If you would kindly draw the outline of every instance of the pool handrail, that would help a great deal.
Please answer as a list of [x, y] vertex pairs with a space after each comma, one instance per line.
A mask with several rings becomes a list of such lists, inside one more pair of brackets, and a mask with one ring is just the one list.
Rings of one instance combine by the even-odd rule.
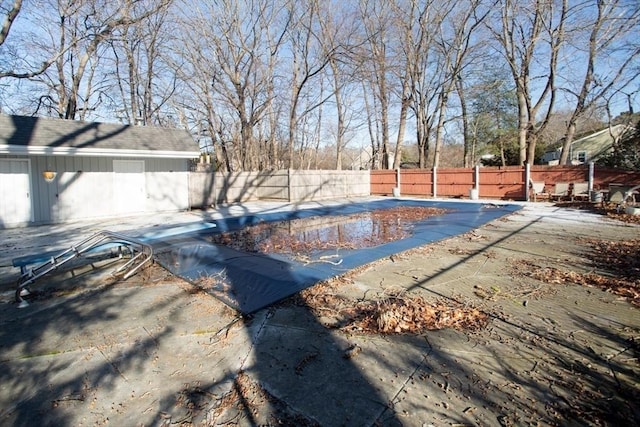
[[[90, 252], [94, 252], [101, 247], [117, 244], [121, 247], [126, 247], [132, 258], [112, 272], [113, 276], [122, 275], [123, 280], [134, 274], [153, 257], [153, 249], [151, 245], [141, 240], [107, 230], [102, 230], [87, 238], [32, 268], [28, 269], [21, 267], [22, 273], [17, 282], [16, 286], [15, 299], [20, 309], [27, 306], [28, 302], [23, 298], [30, 293], [27, 286], [33, 284], [39, 279], [70, 261]], [[118, 255], [123, 256], [120, 250]]]

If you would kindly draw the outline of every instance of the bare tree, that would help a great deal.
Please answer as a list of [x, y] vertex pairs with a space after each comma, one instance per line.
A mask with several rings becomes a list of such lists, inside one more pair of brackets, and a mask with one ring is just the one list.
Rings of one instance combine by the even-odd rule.
[[411, 19], [402, 19], [410, 26], [405, 32], [409, 37], [403, 38], [403, 52], [407, 62], [407, 74], [409, 85], [409, 96], [402, 99], [410, 99], [410, 106], [415, 118], [416, 139], [418, 147], [418, 163], [420, 168], [426, 168], [430, 152], [431, 139], [436, 117], [437, 106], [436, 102], [439, 94], [439, 88], [444, 76], [440, 58], [434, 50], [435, 38], [435, 32], [431, 29], [436, 28], [440, 25], [438, 13], [433, 3], [428, 2], [420, 7], [416, 1]]
[[[287, 36], [289, 49], [292, 56], [289, 85], [290, 85], [287, 149], [289, 168], [293, 167], [294, 157], [294, 152], [298, 123], [308, 114], [324, 103], [328, 99], [313, 90], [310, 86], [314, 79], [322, 77], [321, 74], [330, 61], [334, 50], [326, 50], [320, 38], [321, 30], [319, 24], [320, 18], [318, 0], [309, 0], [302, 2], [295, 0], [290, 3], [288, 7], [291, 15], [291, 24], [288, 29]], [[305, 102], [302, 111], [298, 111], [303, 97]]]
[[[571, 163], [570, 150], [576, 132], [578, 119], [586, 112], [592, 110], [595, 104], [602, 101], [606, 95], [616, 89], [616, 83], [623, 87], [637, 79], [639, 70], [632, 71], [630, 76], [624, 74], [632, 64], [636, 63], [640, 53], [640, 44], [637, 40], [637, 34], [640, 29], [640, 4], [631, 5], [624, 1], [613, 0], [609, 1], [598, 0], [593, 6], [591, 2], [578, 5], [574, 13], [583, 17], [578, 23], [575, 45], [576, 53], [572, 62], [572, 68], [576, 69], [582, 57], [586, 63], [581, 85], [577, 90], [573, 90], [573, 82], [569, 80], [563, 90], [575, 98], [575, 103], [570, 116], [567, 121], [564, 140], [560, 158], [560, 164]], [[599, 67], [600, 73], [596, 73], [596, 62], [606, 63], [606, 67]], [[587, 43], [583, 44], [585, 40], [583, 29], [590, 29]], [[634, 41], [628, 39], [628, 34], [633, 34]]]
[[473, 32], [477, 29], [488, 12], [487, 8], [480, 14], [481, 0], [472, 0], [465, 2], [454, 1], [440, 2], [421, 2], [413, 0], [408, 3], [397, 2], [394, 7], [397, 36], [400, 41], [401, 54], [396, 60], [398, 73], [400, 114], [396, 162], [400, 162], [399, 148], [403, 138], [408, 108], [412, 110], [416, 120], [416, 136], [418, 147], [418, 163], [421, 168], [425, 168], [431, 152], [431, 141], [435, 136], [435, 148], [432, 155], [433, 167], [438, 166], [445, 125], [448, 119], [448, 103], [469, 51]]
[[442, 63], [444, 70], [443, 80], [440, 85], [440, 91], [437, 104], [438, 116], [438, 122], [436, 128], [435, 148], [433, 158], [433, 167], [439, 166], [440, 154], [443, 143], [443, 134], [448, 115], [448, 105], [449, 99], [456, 87], [456, 82], [461, 78], [463, 69], [472, 44], [472, 38], [476, 30], [488, 15], [490, 9], [481, 10], [483, 0], [469, 0], [467, 1], [455, 1], [448, 3], [440, 13], [442, 23], [439, 27], [438, 39], [436, 44], [439, 54], [443, 58]]
[[518, 134], [520, 163], [534, 163], [536, 145], [538, 137], [544, 130], [554, 109], [557, 91], [556, 82], [559, 52], [565, 40], [565, 25], [567, 21], [568, 0], [528, 0], [524, 1], [508, 0], [500, 0], [500, 16], [491, 23], [493, 32], [501, 47], [515, 83], [518, 102], [519, 117]]
[[345, 90], [354, 83], [354, 77], [357, 73], [358, 63], [355, 59], [354, 51], [356, 47], [353, 40], [355, 33], [354, 15], [345, 10], [334, 11], [335, 4], [320, 2], [321, 9], [320, 14], [324, 17], [318, 21], [322, 32], [321, 37], [324, 50], [327, 57], [330, 71], [329, 77], [333, 90], [337, 120], [335, 134], [336, 156], [335, 169], [340, 171], [343, 167], [342, 156], [347, 143], [348, 121], [349, 121], [347, 107], [350, 100], [345, 96]]
[[[219, 0], [208, 2], [165, 0], [29, 0], [0, 0], [3, 22], [0, 31], [0, 77], [5, 77], [1, 91], [3, 106], [16, 111], [35, 111], [75, 119], [103, 115], [133, 124], [172, 124], [174, 112], [200, 139], [214, 145], [219, 167], [230, 170], [255, 170], [326, 165], [329, 146], [334, 154], [335, 167], [342, 170], [348, 143], [360, 123], [369, 133], [372, 168], [400, 167], [406, 134], [414, 133], [420, 167], [439, 166], [447, 133], [453, 123], [460, 123], [465, 141], [464, 165], [475, 163], [478, 149], [487, 146], [508, 162], [533, 163], [537, 144], [548, 135], [558, 108], [566, 112], [565, 153], [580, 123], [616, 93], [634, 92], [639, 77], [637, 29], [640, 6], [627, 0], [596, 1], [540, 0], [360, 0], [356, 2], [328, 2], [317, 0]], [[494, 87], [494, 79], [485, 82], [477, 59], [489, 57], [495, 74], [507, 68], [512, 85], [500, 85], [500, 97], [513, 90], [518, 104], [518, 134], [513, 136], [511, 109], [508, 118], [498, 108], [477, 110], [475, 90]], [[484, 21], [492, 37], [483, 37], [478, 32]], [[492, 110], [505, 117], [490, 117]]]
[[[254, 130], [271, 106], [273, 100], [274, 60], [277, 56], [286, 24], [282, 28], [276, 25], [277, 18], [285, 12], [274, 2], [262, 2], [258, 4], [250, 0], [243, 2], [225, 0], [214, 3], [201, 3], [197, 11], [192, 11], [193, 4], [189, 3], [189, 9], [185, 11], [184, 25], [190, 24], [191, 31], [185, 31], [184, 45], [190, 67], [196, 74], [196, 79], [202, 80], [190, 84], [202, 93], [197, 95], [205, 107], [212, 135], [221, 135], [221, 130], [225, 129], [225, 165], [233, 171], [232, 158], [237, 158], [239, 170], [256, 169], [261, 162]], [[191, 76], [185, 75], [184, 80], [190, 80]]]
[[[158, 0], [141, 3], [133, 1], [127, 1], [121, 4], [114, 4], [105, 0], [59, 0], [53, 5], [43, 5], [42, 15], [31, 17], [41, 25], [50, 21], [51, 14], [58, 17], [53, 27], [45, 27], [49, 40], [39, 40], [38, 46], [50, 59], [43, 66], [46, 71], [39, 73], [33, 72], [20, 75], [12, 74], [11, 77], [33, 77], [38, 74], [35, 81], [48, 87], [49, 91], [45, 98], [49, 100], [49, 104], [60, 117], [70, 119], [83, 118], [87, 111], [100, 101], [100, 97], [106, 95], [100, 82], [96, 88], [96, 73], [104, 76], [104, 70], [100, 69], [100, 61], [105, 53], [106, 46], [117, 31], [146, 19], [166, 7], [171, 0]], [[53, 71], [49, 70], [49, 65], [53, 65]]]
[[460, 103], [463, 138], [463, 166], [466, 168], [471, 167], [476, 162], [476, 145], [477, 141], [473, 138], [473, 133], [471, 127], [471, 123], [469, 119], [469, 114], [466, 93], [466, 89], [464, 85], [462, 76], [456, 76], [455, 83], [456, 92]]
[[[9, 52], [5, 52], [4, 63], [0, 69], [0, 78], [6, 78], [27, 79], [44, 73], [64, 52], [49, 52], [47, 58], [40, 61], [29, 61], [32, 51], [28, 55], [18, 54], [19, 51], [32, 48], [30, 46], [26, 46], [18, 41], [16, 45], [8, 48]], [[29, 17], [31, 11], [25, 12], [23, 7], [22, 0], [0, 0], [0, 8], [4, 17], [3, 23], [0, 29], [0, 46], [7, 48], [6, 42], [11, 29], [18, 15]], [[46, 5], [36, 5], [35, 10], [39, 9], [46, 9]], [[42, 20], [38, 20], [34, 26], [41, 26]]]
[[[112, 106], [127, 123], [139, 125], [164, 125], [165, 119], [160, 110], [167, 104], [177, 89], [177, 78], [175, 70], [171, 68], [168, 48], [170, 44], [170, 38], [178, 29], [170, 26], [170, 12], [167, 8], [150, 17], [144, 21], [122, 28], [110, 42], [113, 53], [116, 84], [119, 90], [120, 98], [116, 100], [117, 105]], [[174, 65], [179, 68], [180, 60]]]
[[365, 109], [366, 124], [371, 148], [370, 157], [370, 169], [380, 169], [380, 163], [379, 158], [380, 156], [380, 137], [381, 133], [379, 127], [379, 120], [376, 119], [379, 117], [379, 108], [377, 104], [377, 97], [368, 95], [370, 92], [368, 84], [372, 81], [363, 79], [361, 82], [363, 95], [362, 98]]
[[[369, 59], [369, 80], [375, 99], [376, 110], [380, 115], [373, 116], [379, 120], [380, 169], [389, 169], [389, 155], [390, 123], [389, 112], [391, 103], [388, 77], [392, 67], [389, 49], [389, 27], [391, 12], [389, 3], [382, 0], [362, 0], [360, 4], [360, 12], [368, 48], [363, 52], [363, 56]], [[374, 149], [374, 154], [378, 154], [378, 149]], [[369, 125], [370, 133], [373, 128]], [[372, 138], [372, 144], [376, 141]]]
[[394, 10], [394, 19], [397, 24], [399, 42], [398, 63], [396, 77], [400, 83], [400, 91], [399, 95], [400, 103], [400, 110], [398, 122], [398, 129], [394, 156], [393, 169], [399, 168], [402, 160], [402, 148], [404, 141], [406, 131], [408, 114], [411, 106], [412, 97], [410, 80], [411, 76], [411, 70], [414, 65], [412, 61], [416, 58], [414, 35], [414, 28], [418, 10], [418, 6], [416, 1], [411, 1], [408, 8], [407, 6], [398, 2], [393, 2]]

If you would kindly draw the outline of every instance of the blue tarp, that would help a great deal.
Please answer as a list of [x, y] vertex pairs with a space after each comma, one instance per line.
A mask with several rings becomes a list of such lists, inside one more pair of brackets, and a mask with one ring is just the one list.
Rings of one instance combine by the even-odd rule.
[[390, 199], [371, 202], [275, 213], [250, 215], [216, 220], [216, 227], [211, 229], [211, 233], [234, 231], [264, 222], [273, 222], [320, 216], [343, 216], [402, 206], [411, 206], [447, 209], [444, 215], [430, 217], [413, 225], [410, 237], [368, 248], [330, 250], [315, 252], [310, 259], [300, 259], [282, 254], [268, 254], [243, 252], [221, 245], [209, 243], [200, 235], [192, 238], [180, 239], [162, 247], [156, 258], [163, 266], [175, 274], [197, 284], [232, 307], [246, 314], [251, 313], [277, 302], [319, 282], [342, 274], [355, 268], [396, 253], [470, 231], [488, 222], [518, 210], [520, 206], [508, 204], [498, 204]]

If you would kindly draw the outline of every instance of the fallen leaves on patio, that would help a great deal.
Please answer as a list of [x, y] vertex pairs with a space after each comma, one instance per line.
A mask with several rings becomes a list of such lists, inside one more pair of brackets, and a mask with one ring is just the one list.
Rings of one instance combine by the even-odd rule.
[[358, 332], [390, 334], [419, 334], [431, 330], [450, 328], [461, 330], [474, 330], [479, 329], [486, 325], [489, 316], [476, 308], [458, 306], [454, 304], [436, 303], [430, 303], [420, 296], [393, 296], [380, 301], [362, 302], [352, 309], [352, 317], [350, 322], [342, 329]]
[[251, 425], [277, 425], [311, 427], [319, 426], [318, 422], [307, 418], [288, 406], [286, 402], [277, 398], [262, 387], [260, 383], [241, 370], [233, 381], [233, 386], [227, 394], [218, 399], [217, 405], [208, 411], [206, 418], [206, 425], [216, 426], [239, 425], [248, 418]]
[[601, 269], [605, 269], [610, 271], [617, 276], [638, 281], [640, 278], [640, 239], [621, 241], [611, 241], [590, 239], [584, 241], [591, 246], [594, 253], [592, 257], [593, 263]]
[[595, 287], [628, 299], [632, 304], [640, 307], [640, 239], [616, 242], [612, 241], [587, 239], [583, 241], [592, 247], [593, 251], [587, 254], [593, 265], [599, 272], [594, 271], [583, 273], [571, 270], [562, 270], [556, 267], [540, 266], [530, 261], [520, 260], [515, 263], [519, 274], [531, 277], [546, 283], [556, 284], [573, 283], [590, 287]]
[[401, 293], [374, 300], [361, 300], [355, 301], [346, 299], [335, 294], [331, 285], [324, 283], [300, 293], [299, 297], [301, 302], [315, 312], [318, 317], [330, 312], [342, 319], [339, 325], [340, 329], [350, 332], [372, 334], [421, 334], [427, 331], [449, 328], [460, 330], [478, 330], [487, 324], [489, 316], [477, 308], [463, 305], [453, 301], [445, 301], [431, 302], [419, 295], [409, 295], [405, 293]]
[[567, 201], [557, 202], [555, 206], [567, 208], [588, 210], [605, 216], [612, 219], [631, 224], [640, 224], [640, 215], [634, 215], [625, 213], [624, 210], [620, 210], [617, 203], [611, 203], [611, 202], [600, 204], [595, 204], [591, 202], [581, 201], [575, 201], [573, 202]]
[[622, 212], [618, 212], [614, 209], [606, 210], [606, 216], [613, 219], [627, 223], [632, 224], [640, 224], [640, 215], [633, 215]]

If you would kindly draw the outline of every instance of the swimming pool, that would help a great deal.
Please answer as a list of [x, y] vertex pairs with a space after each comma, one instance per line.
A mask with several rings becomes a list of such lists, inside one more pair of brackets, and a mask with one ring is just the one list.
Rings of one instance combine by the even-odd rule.
[[[171, 272], [200, 287], [242, 313], [249, 314], [281, 300], [317, 283], [374, 261], [403, 251], [467, 232], [495, 219], [517, 211], [520, 205], [504, 204], [395, 199], [375, 201], [309, 209], [232, 217], [216, 220], [215, 226], [205, 233], [164, 243], [156, 251], [155, 259]], [[375, 218], [386, 217], [386, 222]], [[407, 218], [402, 218], [403, 213], [408, 213]]]

